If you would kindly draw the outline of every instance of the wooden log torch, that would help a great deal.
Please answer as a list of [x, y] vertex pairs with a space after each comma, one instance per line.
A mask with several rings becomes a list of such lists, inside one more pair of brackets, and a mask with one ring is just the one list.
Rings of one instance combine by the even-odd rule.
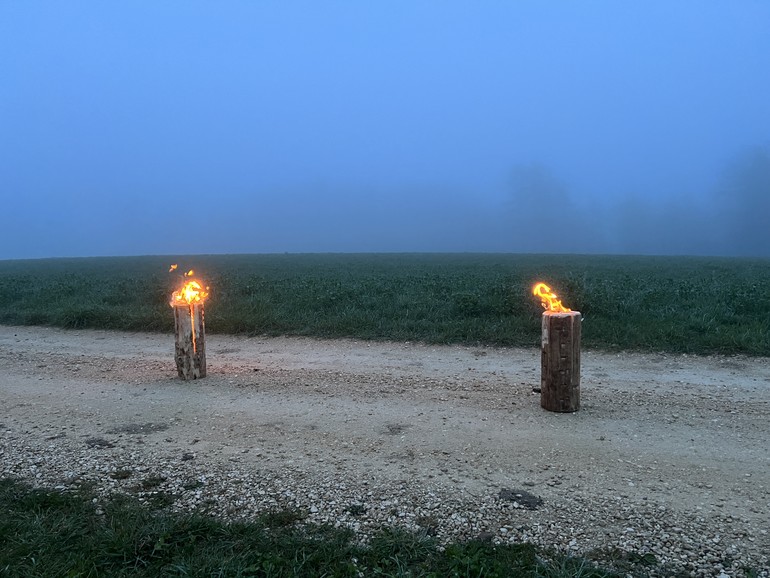
[[541, 395], [541, 407], [553, 412], [577, 412], [580, 406], [580, 360], [581, 314], [575, 311], [565, 312], [567, 313], [546, 311], [542, 313]]
[[[206, 376], [205, 332], [204, 313], [204, 302], [208, 294], [197, 280], [191, 279], [186, 279], [184, 285], [173, 293], [170, 303], [174, 311], [175, 327], [175, 359], [179, 377], [185, 380], [202, 378]], [[184, 274], [185, 278], [192, 276], [195, 272], [191, 270]], [[176, 270], [177, 266], [172, 264], [170, 271]]]
[[533, 289], [533, 294], [540, 297], [546, 310], [542, 313], [541, 354], [541, 407], [547, 410], [557, 412], [577, 412], [580, 406], [580, 365], [581, 313], [566, 308], [548, 286], [539, 282]]
[[185, 380], [202, 378], [206, 376], [205, 331], [203, 303], [199, 304], [174, 305], [175, 331], [175, 359], [179, 377]]

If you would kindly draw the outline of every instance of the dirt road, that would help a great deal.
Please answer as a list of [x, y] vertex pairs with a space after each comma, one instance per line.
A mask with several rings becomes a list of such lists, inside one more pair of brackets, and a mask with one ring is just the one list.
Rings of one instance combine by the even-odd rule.
[[208, 378], [190, 383], [177, 379], [173, 359], [173, 336], [0, 326], [0, 473], [65, 487], [81, 480], [96, 480], [104, 491], [131, 491], [144, 499], [165, 491], [176, 508], [204, 506], [216, 514], [248, 516], [263, 507], [291, 505], [307, 509], [311, 520], [333, 520], [359, 531], [388, 522], [450, 538], [479, 536], [500, 541], [526, 539], [582, 553], [613, 546], [629, 552], [654, 553], [658, 561], [707, 575], [706, 568], [732, 576], [740, 562], [768, 567], [770, 485], [770, 360], [738, 357], [700, 357], [582, 352], [581, 410], [573, 415], [544, 412], [532, 388], [539, 383], [539, 350], [207, 335]]

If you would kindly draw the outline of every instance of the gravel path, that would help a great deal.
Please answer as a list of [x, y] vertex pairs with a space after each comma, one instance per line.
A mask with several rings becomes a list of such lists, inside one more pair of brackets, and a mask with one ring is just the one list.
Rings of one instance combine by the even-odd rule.
[[526, 541], [604, 560], [608, 551], [638, 562], [654, 559], [666, 568], [656, 575], [742, 576], [747, 565], [770, 577], [770, 359], [582, 352], [581, 410], [574, 415], [544, 412], [531, 388], [539, 383], [538, 350], [207, 335], [208, 378], [184, 383], [175, 376], [172, 336], [0, 326], [0, 477], [11, 476], [61, 488], [95, 481], [99, 493], [127, 492], [149, 502], [179, 509], [197, 508], [231, 518], [247, 518], [264, 509], [291, 506], [307, 511], [309, 520], [353, 527], [362, 537], [384, 524], [424, 531], [445, 540], [479, 538], [502, 542]]

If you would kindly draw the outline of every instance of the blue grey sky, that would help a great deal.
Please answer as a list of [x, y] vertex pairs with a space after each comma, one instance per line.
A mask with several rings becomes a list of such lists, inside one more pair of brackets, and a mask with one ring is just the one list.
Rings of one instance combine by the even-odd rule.
[[770, 3], [764, 0], [539, 2], [426, 0], [406, 1], [209, 1], [179, 0], [118, 2], [0, 0], [0, 259], [69, 256], [281, 252], [472, 251], [737, 255], [770, 256]]

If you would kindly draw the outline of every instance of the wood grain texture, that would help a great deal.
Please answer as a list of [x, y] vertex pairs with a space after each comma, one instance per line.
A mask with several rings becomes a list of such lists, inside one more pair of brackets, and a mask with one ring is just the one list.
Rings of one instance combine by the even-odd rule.
[[541, 406], [549, 411], [560, 412], [574, 412], [580, 409], [580, 359], [581, 313], [575, 311], [567, 313], [544, 312], [542, 316], [541, 394]]
[[175, 346], [175, 358], [179, 376], [185, 380], [202, 378], [206, 376], [205, 334], [204, 315], [204, 309], [202, 305], [179, 306], [174, 307], [176, 345]]

